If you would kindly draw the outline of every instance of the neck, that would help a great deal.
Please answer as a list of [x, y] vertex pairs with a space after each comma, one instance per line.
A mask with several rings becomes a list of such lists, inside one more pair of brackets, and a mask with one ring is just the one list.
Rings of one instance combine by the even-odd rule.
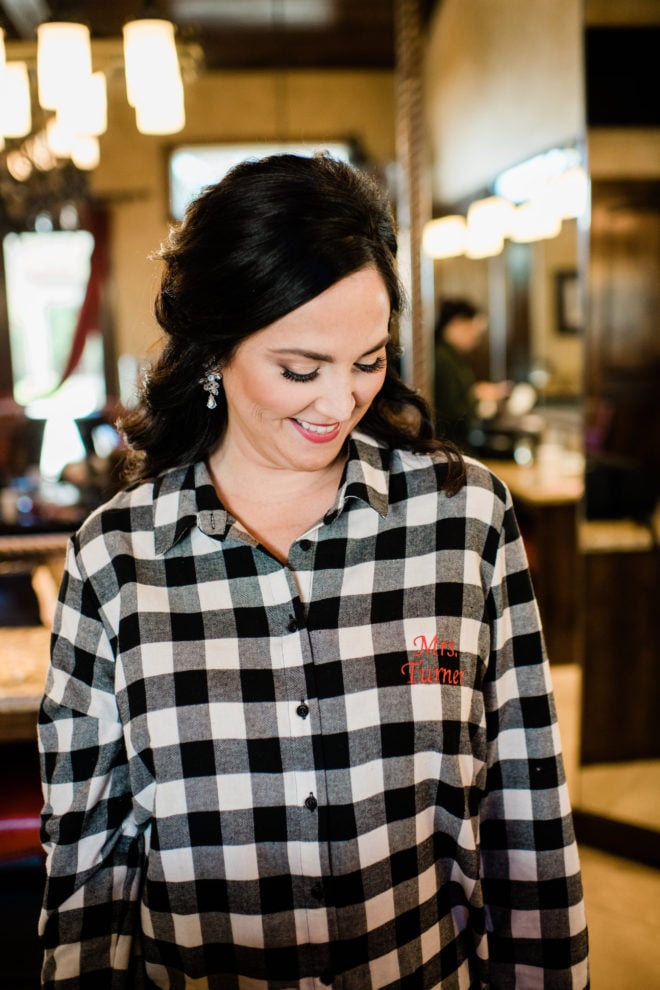
[[325, 467], [310, 471], [294, 470], [263, 463], [244, 457], [240, 452], [228, 447], [222, 446], [209, 456], [208, 466], [215, 488], [228, 506], [237, 501], [256, 503], [309, 497], [318, 492], [327, 492], [328, 488], [337, 490], [347, 457], [343, 452], [337, 459]]

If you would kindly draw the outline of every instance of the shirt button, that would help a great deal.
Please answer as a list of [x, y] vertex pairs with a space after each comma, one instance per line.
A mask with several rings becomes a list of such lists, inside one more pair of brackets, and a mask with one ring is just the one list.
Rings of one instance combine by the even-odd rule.
[[307, 539], [301, 539], [299, 542], [300, 549], [304, 551], [309, 551], [312, 546], [312, 542]]
[[286, 628], [291, 633], [295, 632], [298, 628], [298, 624], [294, 616], [292, 614], [289, 618], [289, 621]]
[[314, 812], [317, 808], [318, 804], [317, 800], [311, 792], [310, 795], [306, 798], [304, 803], [306, 807], [310, 812]]
[[334, 973], [327, 969], [324, 969], [320, 974], [320, 980], [323, 985], [330, 986], [334, 979]]
[[324, 889], [322, 883], [318, 882], [313, 885], [310, 891], [311, 896], [316, 900], [320, 901], [324, 899]]
[[303, 702], [298, 705], [296, 709], [296, 713], [303, 719], [307, 717], [309, 713], [309, 709], [308, 705]]

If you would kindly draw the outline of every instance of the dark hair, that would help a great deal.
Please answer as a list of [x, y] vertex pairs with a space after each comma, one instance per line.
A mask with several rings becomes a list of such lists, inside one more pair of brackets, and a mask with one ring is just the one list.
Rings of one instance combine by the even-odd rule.
[[[168, 337], [161, 355], [142, 383], [139, 406], [125, 415], [120, 426], [132, 451], [127, 460], [125, 475], [129, 482], [149, 478], [164, 470], [204, 458], [217, 444], [226, 425], [227, 409], [222, 387], [214, 410], [207, 409], [200, 380], [209, 364], [227, 364], [244, 338], [269, 325], [356, 271], [372, 266], [381, 274], [389, 295], [393, 318], [402, 308], [402, 293], [395, 266], [397, 243], [390, 209], [376, 184], [361, 171], [324, 155], [313, 156], [276, 155], [240, 163], [189, 205], [182, 224], [171, 231], [169, 243], [159, 251], [165, 267], [155, 305], [156, 318]], [[447, 490], [457, 490], [463, 482], [463, 462], [456, 449], [433, 439], [433, 427], [426, 402], [402, 382], [395, 368], [397, 348], [390, 345], [385, 382], [359, 425], [366, 433], [391, 445], [419, 451], [445, 450], [449, 461]]]
[[457, 318], [470, 320], [481, 314], [482, 310], [473, 304], [469, 300], [462, 298], [445, 298], [441, 303], [435, 329], [436, 337], [442, 336], [446, 327], [453, 319]]

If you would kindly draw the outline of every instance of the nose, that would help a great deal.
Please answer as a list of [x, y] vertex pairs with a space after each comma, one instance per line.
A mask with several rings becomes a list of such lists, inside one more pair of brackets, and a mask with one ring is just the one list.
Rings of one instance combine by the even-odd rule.
[[315, 411], [329, 421], [345, 421], [350, 417], [356, 406], [356, 398], [354, 394], [352, 381], [348, 377], [340, 376], [332, 376], [325, 384], [323, 391], [318, 395], [314, 405]]

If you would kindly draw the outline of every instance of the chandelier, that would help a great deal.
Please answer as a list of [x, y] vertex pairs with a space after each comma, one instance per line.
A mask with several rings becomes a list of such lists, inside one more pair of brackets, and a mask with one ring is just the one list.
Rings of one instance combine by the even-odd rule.
[[[70, 159], [78, 168], [91, 169], [99, 163], [99, 136], [107, 130], [107, 71], [115, 67], [119, 50], [116, 42], [95, 43], [95, 50], [105, 54], [106, 69], [93, 70], [90, 30], [85, 24], [61, 21], [41, 23], [37, 29], [36, 62], [33, 47], [22, 46], [26, 57], [15, 61], [7, 60], [3, 32], [0, 28], [0, 151], [4, 146], [4, 138], [15, 139], [35, 134], [34, 119], [44, 117], [45, 123], [38, 136], [55, 159]], [[128, 103], [134, 108], [137, 131], [146, 135], [163, 135], [177, 133], [185, 126], [184, 85], [174, 26], [169, 20], [145, 17], [124, 24], [121, 50]], [[37, 102], [34, 113], [29, 71], [36, 68]]]

